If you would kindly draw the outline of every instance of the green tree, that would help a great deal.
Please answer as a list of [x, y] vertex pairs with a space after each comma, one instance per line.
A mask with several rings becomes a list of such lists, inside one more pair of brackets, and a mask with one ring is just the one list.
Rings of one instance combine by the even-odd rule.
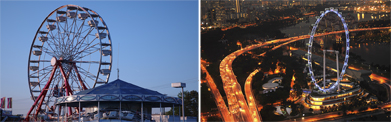
[[[185, 108], [184, 110], [185, 112], [185, 116], [193, 116], [198, 117], [198, 92], [194, 90], [190, 91], [184, 91], [184, 104]], [[179, 115], [179, 110], [183, 111], [182, 110], [182, 106], [177, 106], [179, 107], [174, 107], [175, 112], [174, 115]], [[164, 113], [167, 115], [173, 115], [172, 109]], [[181, 92], [177, 94], [178, 98], [182, 98], [182, 94]]]

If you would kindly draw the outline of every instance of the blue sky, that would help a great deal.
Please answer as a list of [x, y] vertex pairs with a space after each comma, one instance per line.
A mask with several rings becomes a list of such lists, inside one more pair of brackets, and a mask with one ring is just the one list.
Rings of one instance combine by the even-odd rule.
[[[67, 2], [63, 1], [59, 2], [39, 1], [30, 2], [22, 1], [0, 1], [1, 17], [0, 52], [0, 97], [13, 97], [13, 114], [26, 114], [33, 102], [30, 98], [27, 75], [28, 59], [31, 44], [37, 29], [48, 14], [62, 5], [71, 4], [89, 8], [99, 13], [106, 23], [109, 28], [111, 36], [113, 48], [113, 69], [117, 69], [117, 63], [119, 58], [120, 79], [139, 86], [157, 91], [170, 96], [176, 96], [180, 89], [171, 88], [170, 83], [175, 82], [186, 82], [187, 86], [185, 90], [198, 90], [198, 54], [199, 50], [198, 43], [198, 1], [117, 1], [113, 2], [101, 1], [89, 1], [79, 2], [73, 1]], [[115, 80], [117, 76], [117, 72], [113, 70], [109, 81]]]

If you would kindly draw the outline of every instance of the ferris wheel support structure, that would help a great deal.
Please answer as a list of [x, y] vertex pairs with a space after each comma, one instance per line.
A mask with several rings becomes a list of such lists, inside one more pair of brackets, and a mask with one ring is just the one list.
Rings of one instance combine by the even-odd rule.
[[[62, 61], [63, 60], [57, 60], [54, 56], [52, 60], [53, 66], [53, 67], [51, 75], [47, 83], [43, 89], [43, 90], [36, 100], [35, 101], [32, 107], [27, 114], [27, 115], [31, 115], [30, 114], [34, 109], [36, 106], [35, 120], [41, 109], [41, 107], [44, 101], [44, 99], [47, 93], [49, 87], [53, 79], [53, 77], [57, 68], [59, 68], [61, 72], [62, 76], [63, 80], [64, 79], [66, 94], [68, 96], [73, 94], [73, 93], [68, 82], [68, 75], [65, 74], [63, 66], [61, 65]], [[81, 82], [84, 87], [83, 89], [85, 90], [87, 89], [84, 84], [84, 83]], [[75, 68], [74, 69], [77, 73], [77, 69], [75, 65], [73, 64]], [[29, 116], [26, 116], [26, 120], [28, 120], [30, 119]], [[71, 111], [71, 107], [68, 107], [68, 110]], [[69, 113], [69, 115], [72, 115], [72, 113]], [[81, 81], [81, 77], [79, 80]], [[39, 105], [38, 103], [39, 101]], [[77, 108], [76, 110], [78, 110]]]

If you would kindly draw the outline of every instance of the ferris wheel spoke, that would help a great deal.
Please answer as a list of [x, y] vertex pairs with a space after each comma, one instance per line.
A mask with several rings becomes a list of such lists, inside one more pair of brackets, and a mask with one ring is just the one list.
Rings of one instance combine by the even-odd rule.
[[[77, 65], [76, 64], [74, 65], [75, 69], [76, 72], [74, 72], [75, 78], [76, 76], [78, 80], [79, 79], [80, 84], [84, 90], [84, 87], [86, 89], [90, 89], [91, 88], [88, 84], [85, 77], [84, 78], [80, 75], [80, 71], [77, 69]], [[95, 81], [94, 78], [93, 81]]]
[[[80, 70], [79, 71], [79, 72], [88, 77], [95, 81], [96, 79], [97, 78], [102, 81], [105, 81], [103, 79], [99, 78], [95, 75], [82, 68], [78, 66], [77, 67], [78, 69], [82, 69]], [[92, 75], [93, 78], [91, 78]]]
[[[42, 47], [42, 51], [49, 55], [53, 57], [56, 57], [56, 53], [54, 52], [52, 51], [54, 50], [49, 50], [48, 48], [44, 47]], [[49, 45], [49, 44], [48, 43], [48, 45]], [[51, 48], [51, 47], [50, 46], [50, 48]], [[49, 62], [50, 62], [50, 61], [49, 60]]]
[[[72, 30], [76, 21], [75, 22], [76, 18], [73, 18], [75, 19], [71, 19], [73, 20], [71, 24], [67, 26], [68, 30]], [[68, 22], [68, 21], [67, 20], [67, 22]]]
[[[52, 29], [51, 31], [49, 31], [47, 35], [51, 38], [48, 39], [48, 42], [52, 41], [52, 44], [59, 45], [57, 43], [59, 39], [62, 39], [60, 38], [56, 38], [56, 36], [54, 36], [53, 31]], [[57, 29], [56, 28], [56, 30], [57, 30]]]
[[[88, 32], [92, 29], [96, 29], [91, 27], [90, 28], [83, 30], [82, 30], [81, 34], [86, 33], [88, 30]], [[90, 26], [86, 25], [84, 26], [88, 26], [88, 27]], [[86, 35], [88, 35], [87, 33]]]
[[[69, 26], [69, 30], [71, 31], [68, 32], [66, 42], [64, 42], [65, 40], [66, 39], [62, 40], [64, 44], [65, 43], [71, 42], [69, 41], [72, 40], [71, 37], [74, 38], [75, 34], [75, 32], [74, 28], [75, 30], [74, 26], [76, 25], [76, 19], [74, 18], [72, 22]], [[73, 36], [71, 36], [72, 33]], [[66, 47], [65, 44], [64, 47]]]
[[[48, 90], [46, 97], [47, 97], [46, 105], [48, 105], [50, 103], [50, 99], [52, 96], [53, 92], [52, 88], [53, 90], [53, 87], [50, 87]], [[53, 86], [52, 83], [51, 86]]]
[[[45, 85], [48, 81], [50, 79], [47, 78], [48, 74], [47, 74], [40, 80], [40, 84]], [[54, 79], [55, 78], [59, 75], [57, 74], [59, 74], [57, 70], [55, 73]], [[51, 73], [51, 72], [50, 71], [50, 73]]]
[[[50, 37], [47, 42], [50, 47], [50, 43], [53, 44], [57, 49], [59, 47], [60, 43], [53, 35], [52, 32], [48, 32], [50, 33], [48, 34]], [[53, 48], [52, 50], [54, 50]]]
[[[50, 38], [47, 42], [49, 43], [47, 44], [52, 51], [55, 55], [60, 55], [58, 53], [57, 54], [55, 50], [57, 50], [57, 53], [58, 51], [58, 50], [62, 50], [60, 45], [60, 41], [57, 41], [53, 39], [54, 40], [50, 41], [51, 40]], [[51, 46], [54, 45], [54, 48]], [[52, 36], [51, 34], [50, 36]]]
[[87, 83], [85, 78], [81, 77], [80, 77], [83, 82], [83, 84], [88, 88], [86, 89], [90, 89], [91, 88], [88, 83]]
[[[54, 80], [58, 82], [57, 83], [53, 83], [56, 85], [61, 88], [62, 88], [62, 85], [64, 84], [59, 84], [62, 82], [62, 78], [60, 77], [56, 77], [61, 75], [61, 73], [59, 72], [55, 73], [57, 74], [55, 78], [57, 80]], [[59, 78], [60, 78], [60, 79], [59, 80]]]
[[[50, 72], [46, 74], [40, 79], [42, 80], [39, 80], [39, 83], [43, 85], [45, 85], [47, 81], [46, 78], [48, 75], [48, 74], [52, 73]], [[43, 81], [43, 82], [42, 83], [42, 81]]]
[[74, 43], [75, 39], [78, 40], [79, 40], [80, 36], [82, 33], [81, 33], [83, 29], [83, 26], [85, 22], [85, 20], [83, 20], [82, 24], [78, 27], [78, 31], [77, 32], [74, 36], [73, 38], [68, 47], [68, 48], [70, 52], [71, 47], [74, 47]]
[[[64, 30], [64, 29], [61, 24], [60, 22], [56, 22], [57, 26], [58, 26], [57, 31], [57, 36], [59, 40], [63, 39], [63, 35], [62, 30]], [[56, 14], [56, 19], [58, 16], [58, 14]]]
[[[93, 75], [86, 73], [83, 71], [79, 71], [79, 74], [81, 74], [94, 81], [96, 80], [96, 79], [95, 75]], [[95, 79], [94, 80], [94, 78], [95, 78]]]
[[39, 74], [39, 72], [44, 71], [50, 70], [48, 71], [52, 70], [51, 67], [51, 65], [48, 66], [34, 72], [30, 73], [30, 75]]
[[[76, 41], [77, 39], [76, 43], [77, 41], [76, 45], [80, 45], [79, 44], [81, 45], [82, 41], [84, 41], [84, 40], [79, 38], [82, 36], [79, 36], [83, 34], [82, 33], [81, 31], [83, 30], [83, 26], [85, 22], [85, 20], [83, 20], [83, 22], [80, 26], [77, 32], [77, 38]], [[77, 46], [73, 46], [74, 39], [76, 38], [76, 36], [75, 36], [72, 41], [72, 47], [75, 47]], [[74, 51], [74, 48], [72, 48], [72, 51], [71, 48], [69, 48], [71, 52]], [[88, 29], [93, 30], [91, 28]]]
[[[68, 21], [69, 22], [67, 17], [65, 15], [66, 18], [66, 20], [64, 22], [64, 26], [61, 26], [63, 31], [62, 37], [60, 41], [61, 43], [61, 40], [63, 44], [64, 42], [64, 40], [68, 39], [70, 34], [70, 29], [68, 25]], [[62, 50], [63, 53], [65, 50]], [[66, 45], [62, 45], [60, 46], [64, 46]], [[64, 16], [64, 15], [60, 15], [63, 16]]]
[[[95, 31], [95, 28], [91, 27], [90, 27], [85, 30], [86, 31], [81, 32], [82, 37], [81, 35], [78, 40], [78, 44], [83, 44], [84, 43], [90, 39], [90, 37], [97, 38], [95, 36], [90, 34], [90, 32], [91, 34], [94, 29]], [[79, 46], [81, 45], [77, 45]]]
[[[74, 72], [71, 74], [72, 82], [73, 80], [72, 85], [73, 87], [73, 82], [76, 82], [77, 85], [79, 90], [77, 91], [81, 91], [82, 87], [81, 89], [81, 86], [78, 81], [79, 81], [76, 75], [75, 76], [75, 72]], [[73, 91], [75, 91], [74, 89]]]
[[75, 58], [77, 60], [81, 59], [94, 53], [100, 50], [101, 49], [97, 49], [93, 51], [92, 51], [85, 55], [80, 56]]
[[[84, 43], [79, 46], [75, 51], [76, 52], [78, 52], [74, 54], [76, 55], [80, 52], [84, 52], [82, 51], [86, 49], [90, 47], [87, 46], [93, 47], [97, 45], [97, 44], [101, 44], [99, 43], [95, 44], [91, 46], [90, 45], [98, 38], [94, 38], [91, 42], [87, 43], [84, 44]], [[85, 48], [81, 51], [79, 51], [81, 47], [82, 48], [83, 47]]]
[[89, 34], [96, 28], [90, 27], [88, 28], [82, 32], [80, 33], [85, 35], [80, 39], [79, 38], [78, 44], [80, 44], [85, 41], [88, 36], [94, 36]]
[[72, 52], [76, 50], [74, 49], [77, 48], [77, 49], [81, 47], [83, 42], [84, 42], [87, 37], [89, 34], [89, 33], [93, 32], [91, 31], [95, 29], [93, 28], [89, 28], [89, 30], [87, 34], [81, 39], [77, 41], [76, 45], [71, 49], [70, 49]]
[[47, 41], [50, 42], [52, 41], [52, 44], [55, 45], [56, 48], [59, 49], [63, 50], [61, 46], [62, 45], [63, 45], [60, 40], [61, 40], [61, 38], [57, 38], [54, 36], [59, 34], [58, 33], [60, 33], [60, 30], [59, 29], [55, 29], [57, 30], [57, 34], [54, 34], [53, 35], [53, 30], [48, 33], [48, 34], [50, 37], [51, 38]]
[[76, 72], [73, 73], [73, 74], [75, 81], [77, 81], [81, 80], [83, 84], [81, 84], [78, 82], [76, 82], [80, 90], [83, 90], [82, 86], [83, 87], [82, 85], [84, 85], [88, 88], [86, 89], [90, 89], [89, 85], [88, 84], [87, 82], [86, 84], [86, 80], [81, 77], [80, 76], [81, 79], [78, 78]]
[[[52, 73], [48, 70], [43, 70], [48, 72], [38, 73], [40, 76], [43, 75], [47, 75], [48, 73]], [[35, 74], [35, 73], [34, 72], [34, 74]]]
[[73, 83], [71, 84], [76, 84], [76, 85], [78, 89], [74, 89], [74, 91], [83, 91], [82, 84], [79, 83], [79, 79], [77, 77], [75, 73], [72, 74]]
[[[90, 46], [91, 42], [90, 44], [88, 44], [85, 48], [80, 51], [79, 51], [73, 55], [79, 56], [78, 55], [82, 54], [80, 53], [85, 53], [85, 52], [89, 53], [93, 53], [97, 51], [98, 50], [100, 50], [100, 47], [94, 47], [101, 44], [99, 43], [97, 43]], [[89, 50], [92, 49], [94, 50]]]
[[[89, 46], [90, 45], [96, 40], [99, 38], [96, 37], [94, 38], [90, 41], [87, 41], [87, 43], [83, 43], [78, 47], [76, 52], [78, 52], [78, 50], [84, 46], [85, 47]], [[84, 41], [86, 40], [81, 40]]]
[[[65, 38], [65, 34], [69, 32], [66, 31], [67, 29], [63, 27], [67, 25], [64, 24], [64, 26], [61, 25], [63, 24], [58, 23], [59, 28], [58, 32], [59, 30], [58, 34], [60, 39], [64, 39]], [[62, 32], [61, 30], [62, 28]], [[61, 28], [61, 29], [60, 30], [60, 28]]]
[[99, 64], [101, 62], [97, 61], [73, 61], [71, 62], [80, 63], [90, 63]]

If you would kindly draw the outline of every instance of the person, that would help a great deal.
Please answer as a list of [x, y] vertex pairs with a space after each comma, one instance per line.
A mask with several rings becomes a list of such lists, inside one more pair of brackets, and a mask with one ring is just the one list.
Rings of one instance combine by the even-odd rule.
[[59, 95], [59, 97], [64, 96], [65, 96], [65, 91], [64, 93], [65, 89], [64, 87], [62, 88], [61, 89]]
[[54, 98], [55, 97], [59, 97], [58, 90], [58, 86], [57, 84], [54, 88], [53, 93]]

